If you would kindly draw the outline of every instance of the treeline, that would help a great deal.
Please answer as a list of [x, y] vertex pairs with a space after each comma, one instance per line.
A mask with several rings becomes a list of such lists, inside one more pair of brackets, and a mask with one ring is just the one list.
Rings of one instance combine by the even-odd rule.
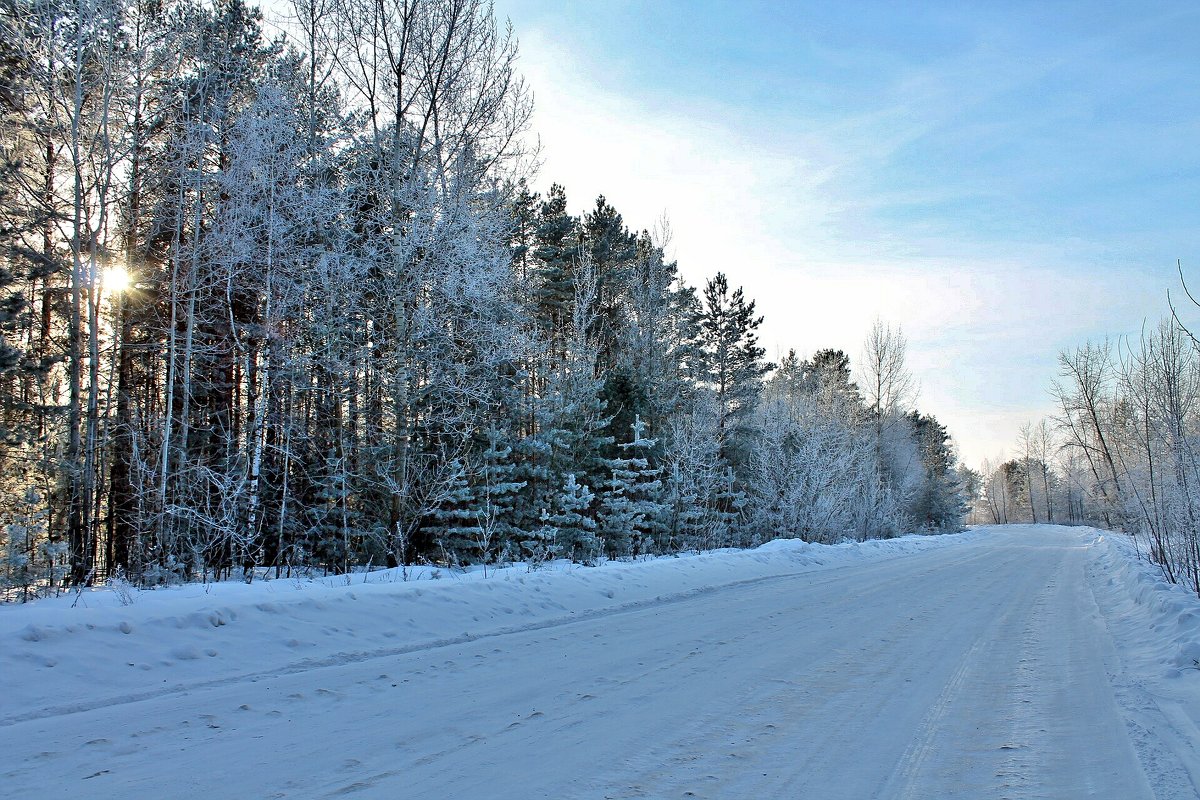
[[1092, 525], [1129, 532], [1137, 538], [1143, 554], [1160, 567], [1168, 580], [1184, 584], [1200, 595], [1200, 452], [1197, 414], [1200, 410], [1200, 345], [1174, 314], [1134, 339], [1090, 343], [1059, 355], [1060, 374], [1052, 389], [1060, 408], [1054, 419], [1023, 428], [1017, 458], [996, 466], [985, 465], [982, 498], [975, 512], [996, 522], [1056, 522]]
[[718, 274], [699, 291], [681, 281], [660, 237], [632, 232], [604, 197], [583, 215], [572, 215], [561, 186], [542, 196], [527, 189], [530, 157], [521, 147], [532, 99], [516, 70], [517, 42], [481, 0], [295, 0], [287, 38], [267, 35], [260, 12], [238, 0], [4, 0], [0, 50], [0, 418], [2, 422], [0, 582], [15, 597], [122, 576], [144, 584], [219, 577], [249, 564], [344, 570], [425, 560], [450, 563], [567, 557], [580, 561], [752, 543], [777, 536], [827, 539], [891, 535], [913, 527], [957, 529], [963, 510], [949, 435], [935, 419], [910, 410], [903, 336], [880, 324], [867, 345], [863, 391], [851, 381], [848, 357], [832, 350], [769, 365], [758, 342], [755, 303]]
[[1055, 524], [1103, 524], [1101, 509], [1097, 503], [1092, 479], [1087, 476], [1083, 451], [1068, 445], [1062, 435], [1061, 421], [1058, 417], [1025, 424], [1021, 429], [1016, 444], [1016, 457], [1006, 460], [984, 460], [980, 473], [969, 471], [967, 481], [974, 501], [969, 521], [978, 524], [1046, 523]]

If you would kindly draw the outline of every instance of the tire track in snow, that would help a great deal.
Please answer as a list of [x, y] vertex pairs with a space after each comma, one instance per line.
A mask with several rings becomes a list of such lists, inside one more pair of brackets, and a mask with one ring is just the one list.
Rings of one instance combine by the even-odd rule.
[[[916, 735], [893, 772], [900, 784], [898, 800], [918, 800], [924, 796], [918, 792], [917, 779], [940, 733], [941, 724], [952, 704], [958, 700], [967, 676], [974, 667], [977, 656], [984, 646], [984, 638], [981, 634], [960, 659], [959, 664], [933, 706], [922, 721]], [[885, 792], [885, 796], [890, 796], [891, 792]]]
[[1174, 701], [1149, 693], [1151, 699], [1167, 724], [1154, 726], [1154, 730], [1179, 760], [1181, 766], [1186, 770], [1194, 791], [1200, 796], [1200, 755], [1195, 744], [1200, 741], [1200, 730], [1181, 705]]
[[[1134, 751], [1131, 734], [1125, 730], [1107, 655], [1113, 642], [1089, 608], [1083, 571], [1087, 548], [1063, 546], [1052, 562], [1035, 561], [1052, 569], [1028, 569], [1023, 582], [1013, 582], [1008, 596], [996, 606], [996, 622], [980, 627], [980, 634], [919, 730], [921, 737], [909, 747], [881, 797], [919, 798], [932, 796], [959, 798], [1099, 797], [1130, 800], [1154, 797], [1143, 771], [1151, 766]], [[1176, 800], [1191, 794], [1159, 795]]]
[[[885, 692], [873, 697], [877, 704], [864, 705], [864, 697], [845, 692], [822, 693], [812, 682], [814, 670], [826, 680], [876, 682], [895, 679], [896, 670], [919, 672], [925, 650], [905, 646], [913, 632], [923, 635], [927, 632], [918, 622], [903, 630], [888, 629], [886, 638], [876, 641], [870, 659], [845, 646], [866, 643], [831, 639], [828, 647], [809, 642], [826, 655], [819, 668], [811, 663], [791, 680], [788, 672], [745, 683], [718, 704], [706, 703], [700, 717], [689, 720], [685, 733], [665, 740], [649, 737], [624, 772], [587, 785], [588, 791], [572, 796], [618, 798], [659, 797], [804, 796], [805, 787], [794, 785], [794, 775], [807, 775], [819, 763], [838, 756], [846, 744], [840, 733], [820, 742], [799, 742], [793, 729], [797, 716], [869, 721], [876, 719], [895, 696]], [[835, 598], [831, 605], [819, 590], [829, 582], [804, 588], [820, 598], [822, 615], [837, 620], [852, 612], [884, 607], [897, 590], [944, 572], [954, 573], [995, 557], [991, 552], [959, 551], [917, 563], [901, 574], [893, 574]], [[811, 601], [807, 590], [803, 599], [793, 598], [787, 614], [769, 614], [773, 626], [761, 635], [768, 639], [787, 637], [791, 617]], [[713, 764], [699, 781], [687, 773], [702, 753], [720, 756], [727, 769]], [[938, 605], [944, 613], [963, 599], [957, 595], [971, 591], [958, 588]], [[982, 583], [996, 590], [1005, 579], [991, 571], [983, 573]], [[928, 633], [941, 642], [947, 633], [936, 628]], [[779, 765], [795, 761], [789, 772], [780, 774]]]
[[[977, 631], [973, 642], [963, 653], [955, 669], [916, 731], [913, 740], [895, 767], [884, 796], [895, 796], [900, 800], [918, 800], [928, 796], [928, 790], [921, 788], [931, 756], [944, 752], [950, 724], [963, 724], [955, 713], [987, 696], [984, 702], [995, 705], [995, 722], [1009, 722], [1009, 736], [999, 746], [999, 750], [1013, 754], [1004, 760], [994, 777], [1002, 780], [1014, 776], [1024, 781], [1029, 779], [1030, 765], [1019, 766], [1013, 762], [1027, 747], [1019, 729], [1021, 715], [1027, 712], [1028, 699], [1022, 696], [1022, 680], [1028, 670], [1027, 651], [1033, 618], [1060, 576], [1063, 566], [1061, 561], [1048, 574], [1040, 575], [1026, 569], [1024, 585], [1006, 587], [1007, 601], [998, 615], [986, 626]], [[1004, 645], [1019, 641], [1023, 643], [1020, 652], [1006, 654], [1017, 657], [1013, 675], [1003, 682], [985, 681], [981, 686], [977, 673], [984, 673], [1004, 655]], [[1005, 784], [991, 789], [1012, 790], [1013, 786]]]

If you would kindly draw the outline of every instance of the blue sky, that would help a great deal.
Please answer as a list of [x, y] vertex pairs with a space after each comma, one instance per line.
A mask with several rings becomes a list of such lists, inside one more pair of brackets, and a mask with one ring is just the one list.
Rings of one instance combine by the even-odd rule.
[[919, 407], [948, 423], [968, 464], [1011, 450], [1019, 425], [1053, 411], [1048, 392], [1058, 351], [1098, 336], [1132, 334], [1164, 313], [1177, 257], [1200, 268], [1200, 3], [795, 3], [496, 0], [497, 15], [510, 18], [522, 45], [522, 67], [538, 100], [533, 124], [543, 146], [539, 188], [561, 181], [576, 212], [604, 193], [634, 228], [650, 228], [665, 212], [673, 230], [671, 249], [693, 284], [721, 269], [747, 289], [767, 318], [762, 335], [772, 357], [792, 346], [804, 355], [822, 347], [841, 347], [855, 360], [874, 317], [902, 325], [910, 341], [910, 362], [922, 385]]

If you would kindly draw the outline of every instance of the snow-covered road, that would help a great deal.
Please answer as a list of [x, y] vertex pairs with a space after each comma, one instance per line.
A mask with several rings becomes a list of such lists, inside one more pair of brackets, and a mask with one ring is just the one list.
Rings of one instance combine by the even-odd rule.
[[103, 703], [30, 707], [0, 704], [0, 794], [10, 798], [72, 793], [87, 797], [672, 798], [1196, 798], [1197, 749], [1195, 669], [1165, 675], [1141, 635], [1154, 621], [1105, 570], [1094, 533], [1046, 527], [1015, 527], [974, 535], [964, 543], [819, 569], [726, 577], [699, 590], [598, 609], [578, 620], [564, 615], [420, 646], [271, 669], [266, 665], [203, 685], [198, 680], [136, 695], [93, 688]]

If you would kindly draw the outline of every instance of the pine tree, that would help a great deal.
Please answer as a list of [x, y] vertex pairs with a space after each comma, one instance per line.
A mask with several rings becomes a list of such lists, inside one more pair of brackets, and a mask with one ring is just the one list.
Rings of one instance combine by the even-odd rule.
[[[536, 252], [538, 244], [537, 237], [541, 199], [539, 194], [530, 190], [523, 178], [519, 181], [509, 204], [510, 225], [509, 244], [512, 256], [513, 273], [519, 287], [523, 290], [530, 290], [534, 285], [535, 270], [540, 264]], [[531, 296], [523, 299], [523, 304], [528, 305], [531, 315], [535, 306]]]
[[619, 366], [617, 357], [624, 326], [623, 301], [629, 294], [637, 252], [637, 239], [625, 226], [622, 216], [601, 195], [597, 199], [594, 209], [583, 216], [580, 225], [580, 235], [595, 281], [596, 311], [589, 334], [598, 345], [599, 367], [606, 375], [611, 368]]
[[[35, 484], [47, 482], [36, 448], [47, 445], [46, 420], [62, 414], [46, 396], [47, 379], [58, 359], [33, 331], [41, 325], [35, 324], [34, 287], [50, 280], [57, 267], [52, 245], [39, 250], [35, 243], [50, 230], [54, 211], [31, 196], [30, 187], [40, 184], [34, 170], [38, 152], [46, 149], [33, 122], [40, 117], [30, 103], [35, 87], [37, 44], [29, 26], [36, 24], [36, 15], [24, 0], [0, 0], [0, 485], [13, 502], [34, 492], [45, 503], [49, 498], [36, 493]], [[0, 504], [0, 513], [13, 504], [13, 514], [21, 515], [21, 502]], [[47, 293], [42, 293], [43, 311], [49, 313]]]
[[34, 488], [27, 488], [13, 511], [12, 519], [0, 533], [0, 601], [14, 599], [24, 602], [38, 595], [39, 585], [52, 587], [59, 586], [66, 573], [64, 560], [66, 544], [48, 539], [47, 521], [48, 513], [43, 500]]
[[758, 345], [757, 330], [764, 318], [755, 315], [755, 302], [746, 299], [740, 287], [730, 294], [727, 279], [723, 273], [719, 273], [704, 286], [704, 308], [700, 323], [702, 345], [705, 358], [705, 379], [715, 396], [718, 416], [718, 433], [723, 457], [736, 467], [746, 463], [752, 432], [748, 429], [753, 411], [761, 390], [763, 377], [774, 366], [764, 360], [765, 350]]
[[757, 328], [762, 324], [762, 316], [755, 316], [755, 303], [745, 298], [741, 287], [730, 294], [725, 274], [719, 273], [705, 285], [703, 310], [700, 320], [700, 339], [703, 356], [705, 385], [712, 394], [716, 418], [716, 433], [720, 462], [706, 502], [711, 511], [708, 534], [718, 546], [739, 543], [744, 539], [742, 526], [748, 501], [745, 489], [749, 481], [749, 467], [756, 435], [753, 416], [763, 385], [763, 376], [774, 366], [764, 360], [765, 350], [758, 345]]
[[[690, 308], [681, 308], [680, 296], [686, 290], [679, 286], [677, 264], [666, 261], [661, 246], [653, 241], [648, 233], [643, 233], [637, 241], [637, 257], [630, 269], [630, 286], [622, 299], [623, 321], [615, 365], [609, 371], [604, 390], [604, 397], [612, 417], [610, 430], [615, 439], [623, 439], [638, 418], [655, 431], [669, 431], [669, 417], [680, 410], [691, 390], [691, 371], [696, 354], [694, 322]], [[665, 442], [655, 445], [654, 457], [660, 456]]]
[[539, 434], [547, 456], [552, 485], [559, 486], [569, 473], [574, 473], [580, 481], [590, 486], [597, 486], [604, 480], [607, 469], [607, 456], [613, 443], [609, 430], [611, 419], [606, 402], [602, 395], [605, 380], [599, 372], [598, 347], [592, 334], [597, 307], [595, 278], [589, 261], [585, 260], [576, 265], [575, 292], [572, 304], [571, 338], [565, 344], [566, 360], [558, 364], [547, 382], [544, 425]]
[[564, 188], [558, 184], [553, 184], [539, 210], [533, 255], [537, 265], [534, 269], [532, 294], [534, 299], [539, 327], [549, 339], [551, 358], [563, 359], [566, 343], [573, 334], [572, 328], [576, 290], [575, 281], [575, 269], [581, 255], [578, 239], [578, 220], [567, 212], [567, 200]]
[[861, 405], [862, 401], [858, 386], [852, 381], [849, 357], [841, 350], [825, 349], [816, 352], [812, 358], [803, 364], [803, 379], [808, 390], [820, 397], [823, 404], [831, 407], [835, 406], [844, 410]]

